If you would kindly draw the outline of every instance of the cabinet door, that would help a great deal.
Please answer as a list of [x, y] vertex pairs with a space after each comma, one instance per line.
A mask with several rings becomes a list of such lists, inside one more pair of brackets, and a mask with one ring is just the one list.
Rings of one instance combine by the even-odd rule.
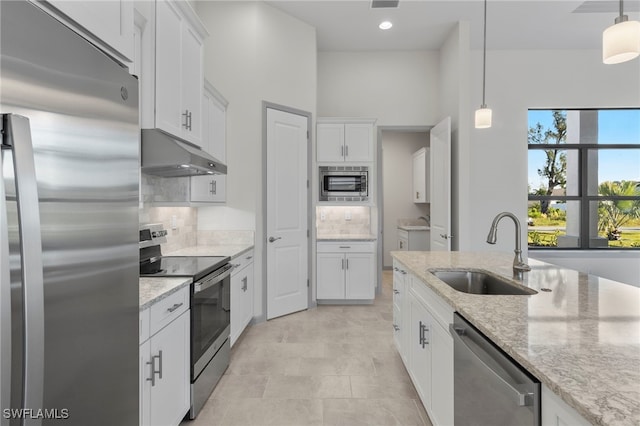
[[403, 271], [394, 261], [393, 278], [393, 301], [394, 309], [393, 313], [394, 337], [396, 347], [406, 365], [406, 356], [405, 345], [403, 335], [405, 327], [409, 325], [403, 321], [404, 313], [405, 283]]
[[182, 134], [185, 139], [199, 146], [203, 145], [202, 132], [202, 104], [203, 82], [203, 67], [202, 52], [203, 46], [202, 42], [189, 25], [183, 21], [181, 29], [182, 36], [181, 51], [181, 79], [180, 83], [182, 112], [187, 114], [187, 121]]
[[373, 126], [370, 124], [357, 124], [345, 124], [345, 161], [350, 162], [374, 162]]
[[188, 310], [164, 328], [155, 335], [151, 337], [150, 342], [151, 358], [156, 357], [154, 360], [156, 369], [161, 371], [162, 379], [156, 374], [155, 386], [151, 386], [151, 407], [150, 424], [157, 426], [179, 424], [190, 407], [190, 338], [189, 319], [190, 311]]
[[345, 299], [345, 272], [346, 262], [344, 254], [340, 253], [317, 253], [317, 299]]
[[[187, 119], [183, 114], [181, 93], [182, 89], [181, 63], [182, 55], [182, 16], [172, 3], [165, 0], [157, 0], [156, 5], [156, 68], [155, 113], [156, 127], [176, 136], [181, 136]], [[197, 103], [201, 103], [200, 96]], [[203, 84], [200, 80], [197, 84]]]
[[139, 424], [142, 426], [150, 426], [150, 409], [151, 387], [151, 382], [147, 379], [151, 379], [151, 365], [147, 363], [151, 362], [150, 355], [150, 341], [147, 340], [139, 346], [139, 356], [140, 360], [139, 367], [140, 380], [139, 387]]
[[432, 357], [431, 318], [425, 307], [411, 293], [410, 297], [410, 329], [409, 334], [410, 366], [409, 370], [418, 393], [426, 409], [430, 412], [431, 406], [431, 373]]
[[351, 253], [346, 256], [346, 271], [345, 294], [345, 299], [363, 299], [367, 300], [374, 299], [375, 295], [375, 257], [373, 253]]
[[243, 309], [243, 301], [242, 280], [244, 268], [242, 270], [234, 272], [231, 277], [230, 288], [230, 343], [232, 347], [240, 335], [241, 331], [241, 326], [243, 315], [242, 311]]
[[226, 107], [214, 98], [212, 98], [209, 108], [209, 119], [211, 122], [211, 140], [209, 144], [209, 153], [222, 162], [226, 162]]
[[324, 124], [317, 124], [317, 162], [344, 162], [345, 147], [344, 145], [345, 137], [345, 124]]
[[242, 311], [243, 315], [242, 322], [242, 330], [244, 330], [251, 321], [253, 317], [253, 305], [254, 283], [254, 274], [253, 261], [245, 268], [245, 273], [241, 283], [243, 308]]
[[190, 202], [209, 202], [222, 203], [226, 201], [226, 175], [206, 175], [202, 176], [195, 176], [191, 177], [191, 187]]
[[426, 166], [426, 150], [424, 148], [413, 154], [413, 190], [412, 195], [414, 203], [424, 203], [428, 202], [427, 196], [427, 180], [426, 175], [427, 171]]
[[431, 390], [432, 400], [431, 405], [434, 424], [449, 425], [454, 424], [454, 406], [453, 404], [454, 392], [453, 386], [454, 382], [453, 359], [454, 361], [453, 346], [453, 341], [451, 335], [438, 323], [434, 320], [431, 331], [432, 341], [432, 377]]
[[79, 24], [116, 53], [124, 60], [132, 61], [134, 56], [133, 31], [133, 2], [126, 0], [100, 1], [93, 1], [87, 2], [62, 0], [49, 0], [49, 3]]

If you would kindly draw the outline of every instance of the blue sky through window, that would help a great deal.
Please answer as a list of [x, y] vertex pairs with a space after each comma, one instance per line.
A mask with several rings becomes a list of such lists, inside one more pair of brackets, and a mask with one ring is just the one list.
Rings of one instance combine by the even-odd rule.
[[[599, 144], [640, 144], [640, 109], [609, 109], [598, 111], [598, 138]], [[621, 180], [629, 180], [640, 181], [640, 150], [605, 150], [600, 152], [598, 159], [598, 166], [599, 182]], [[537, 169], [545, 165], [545, 156], [544, 151], [535, 151], [529, 151], [528, 180], [531, 190], [535, 190], [547, 181], [537, 174]], [[528, 126], [533, 127], [539, 122], [544, 129], [553, 128], [553, 116], [551, 110], [530, 110], [528, 114]]]

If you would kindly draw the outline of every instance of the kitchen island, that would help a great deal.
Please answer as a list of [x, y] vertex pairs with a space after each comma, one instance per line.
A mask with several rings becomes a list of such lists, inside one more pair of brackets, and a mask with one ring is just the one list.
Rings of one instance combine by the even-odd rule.
[[534, 260], [529, 261], [532, 268], [519, 283], [539, 292], [533, 295], [475, 295], [458, 292], [427, 271], [436, 268], [481, 269], [508, 278], [512, 277], [512, 253], [432, 252], [397, 252], [391, 255], [420, 281], [476, 327], [590, 423], [600, 425], [640, 425], [640, 289], [635, 287]]

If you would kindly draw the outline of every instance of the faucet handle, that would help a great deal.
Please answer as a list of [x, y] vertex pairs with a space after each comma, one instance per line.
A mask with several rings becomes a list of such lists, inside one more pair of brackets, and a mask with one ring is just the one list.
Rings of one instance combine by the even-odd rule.
[[513, 269], [519, 271], [530, 271], [531, 269], [531, 267], [527, 264], [523, 262], [518, 262], [520, 263], [516, 263], [513, 265]]

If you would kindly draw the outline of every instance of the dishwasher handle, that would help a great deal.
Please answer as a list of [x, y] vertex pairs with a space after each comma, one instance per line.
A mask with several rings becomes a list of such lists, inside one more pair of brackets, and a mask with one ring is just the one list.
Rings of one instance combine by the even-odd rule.
[[484, 362], [481, 356], [477, 353], [478, 349], [473, 348], [464, 340], [468, 339], [465, 328], [449, 324], [449, 329], [453, 338], [462, 344], [476, 359], [480, 363], [489, 371], [506, 387], [512, 392], [519, 407], [520, 406], [534, 406], [534, 393], [517, 389], [520, 386], [516, 384], [512, 384], [504, 377]]

